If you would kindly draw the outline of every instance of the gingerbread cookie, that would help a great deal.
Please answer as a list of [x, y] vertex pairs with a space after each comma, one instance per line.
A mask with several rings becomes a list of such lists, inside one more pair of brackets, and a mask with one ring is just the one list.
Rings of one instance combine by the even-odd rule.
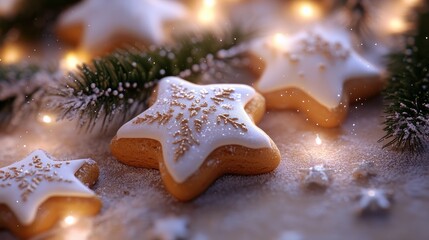
[[313, 122], [320, 126], [327, 127], [335, 127], [340, 125], [345, 119], [350, 103], [361, 101], [380, 92], [385, 84], [381, 76], [381, 71], [357, 54], [353, 49], [346, 33], [338, 30], [318, 27], [311, 30], [304, 31], [289, 37], [280, 34], [255, 41], [250, 45], [250, 53], [252, 57], [252, 68], [256, 71], [262, 73], [255, 87], [266, 99], [268, 109], [295, 109], [303, 113]]
[[95, 184], [97, 180], [99, 172], [98, 167], [94, 161], [90, 159], [84, 159], [68, 161], [58, 161], [52, 160], [43, 150], [36, 150], [24, 159], [9, 166], [0, 169], [0, 228], [4, 228], [8, 229], [18, 236], [24, 238], [33, 236], [49, 229], [59, 221], [69, 216], [75, 217], [96, 215], [101, 207], [101, 202], [87, 186]]
[[189, 200], [199, 195], [220, 176], [224, 174], [242, 174], [246, 175], [267, 173], [276, 168], [280, 159], [280, 153], [273, 141], [253, 123], [260, 121], [265, 111], [264, 98], [249, 86], [236, 84], [217, 84], [201, 86], [193, 84], [176, 77], [167, 77], [160, 81], [157, 90], [157, 96], [153, 105], [148, 109], [121, 127], [111, 143], [112, 154], [121, 162], [133, 166], [159, 169], [167, 190], [179, 200]]
[[68, 41], [77, 44], [87, 52], [98, 54], [112, 49], [122, 43], [132, 43], [136, 41], [159, 45], [165, 43], [168, 39], [171, 31], [174, 27], [169, 28], [169, 25], [178, 20], [183, 19], [187, 16], [186, 8], [180, 3], [175, 1], [157, 0], [110, 0], [107, 5], [105, 0], [86, 0], [67, 11], [60, 18], [58, 28], [58, 32], [59, 36]]

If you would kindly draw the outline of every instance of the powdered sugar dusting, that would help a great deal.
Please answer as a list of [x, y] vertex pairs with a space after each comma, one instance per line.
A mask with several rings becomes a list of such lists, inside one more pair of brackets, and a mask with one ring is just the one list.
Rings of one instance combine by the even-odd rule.
[[[365, 107], [353, 108], [343, 127], [336, 129], [323, 129], [306, 122], [303, 116], [292, 111], [273, 111], [267, 112], [260, 126], [276, 143], [282, 155], [281, 163], [274, 172], [255, 176], [225, 176], [216, 181], [205, 193], [192, 202], [182, 203], [172, 198], [165, 189], [158, 170], [135, 168], [121, 164], [111, 156], [108, 146], [112, 136], [103, 137], [83, 134], [76, 131], [74, 123], [65, 122], [44, 126], [33, 123], [23, 126], [12, 134], [0, 133], [0, 165], [5, 166], [22, 158], [34, 149], [43, 148], [59, 159], [93, 158], [98, 164], [100, 169], [100, 179], [93, 189], [102, 200], [103, 206], [100, 214], [88, 219], [89, 239], [139, 239], [149, 235], [156, 221], [171, 216], [179, 216], [188, 220], [189, 238], [256, 239], [278, 239], [285, 231], [301, 234], [304, 239], [342, 239], [345, 235], [353, 239], [362, 239], [380, 235], [385, 239], [395, 239], [403, 234], [416, 239], [428, 235], [427, 224], [429, 217], [424, 210], [428, 207], [427, 180], [429, 176], [429, 153], [412, 156], [383, 149], [376, 142], [383, 134], [380, 117], [382, 112], [382, 102], [377, 99], [366, 103]], [[372, 187], [395, 190], [395, 198], [388, 217], [379, 219], [359, 219], [354, 211], [358, 203], [357, 197], [361, 188]], [[331, 185], [324, 189], [310, 189], [303, 186], [301, 170], [318, 164], [324, 164], [333, 169]], [[353, 179], [353, 170], [364, 160], [373, 162], [376, 175], [363, 181]], [[58, 237], [69, 233], [70, 229], [55, 228], [44, 236]], [[0, 239], [10, 239], [11, 235], [2, 231]], [[317, 133], [322, 142], [319, 146], [315, 141]]]

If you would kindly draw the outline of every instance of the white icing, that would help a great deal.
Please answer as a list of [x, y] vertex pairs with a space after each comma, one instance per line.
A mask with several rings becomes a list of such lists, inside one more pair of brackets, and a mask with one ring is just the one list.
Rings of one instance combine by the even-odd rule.
[[[195, 172], [196, 172], [211, 152], [220, 146], [236, 144], [255, 149], [262, 148], [270, 148], [270, 138], [254, 124], [244, 109], [245, 105], [252, 99], [256, 92], [249, 86], [237, 84], [217, 84], [201, 86], [193, 84], [176, 77], [166, 77], [159, 82], [157, 100], [150, 108], [121, 127], [117, 134], [117, 138], [146, 138], [158, 140], [162, 144], [163, 156], [168, 170], [176, 182], [183, 182]], [[187, 119], [189, 128], [194, 140], [188, 138], [191, 143], [188, 150], [178, 157], [176, 152], [179, 148], [177, 141], [183, 135], [175, 135], [182, 127], [181, 123], [183, 119]], [[141, 121], [149, 115], [154, 116], [158, 113], [165, 114], [173, 114], [170, 119], [161, 123], [155, 121], [149, 124], [149, 120]], [[212, 98], [223, 89], [233, 89], [229, 98], [224, 98], [217, 104]], [[188, 99], [184, 95], [173, 97], [175, 93], [173, 86], [179, 86], [195, 97]], [[228, 114], [230, 119], [236, 118], [236, 124], [243, 124], [234, 126], [230, 123], [218, 122], [219, 115]], [[198, 111], [190, 111], [191, 105], [199, 100], [199, 104], [207, 103], [207, 106], [203, 107]], [[200, 132], [196, 129], [195, 120], [204, 118], [206, 115], [206, 119], [202, 125]], [[216, 111], [205, 114], [204, 111], [211, 109], [215, 107]], [[180, 114], [184, 114], [181, 120], [176, 119]]]
[[266, 63], [266, 67], [261, 77], [256, 86], [257, 89], [263, 93], [267, 93], [288, 88], [297, 88], [303, 91], [325, 106], [330, 109], [338, 107], [343, 93], [343, 85], [349, 79], [355, 77], [372, 77], [380, 75], [381, 71], [364, 59], [355, 52], [350, 45], [350, 41], [347, 33], [339, 30], [334, 30], [326, 28], [316, 27], [311, 30], [302, 31], [292, 36], [287, 36], [283, 38], [268, 37], [251, 42], [250, 51], [260, 58]]
[[175, 1], [157, 0], [94, 0], [86, 0], [66, 12], [60, 19], [60, 26], [68, 26], [78, 24], [82, 24], [84, 31], [81, 42], [82, 47], [89, 50], [98, 49], [112, 38], [125, 35], [139, 38], [148, 41], [153, 44], [160, 44], [165, 42], [167, 38], [162, 25], [167, 21], [172, 21], [185, 18], [187, 14], [185, 7], [180, 3]]
[[[11, 165], [0, 169], [0, 203], [6, 204], [14, 213], [20, 222], [24, 225], [30, 225], [34, 220], [39, 206], [50, 197], [58, 196], [73, 197], [85, 197], [94, 196], [94, 193], [74, 176], [75, 172], [89, 159], [83, 159], [68, 161], [54, 161], [49, 158], [43, 150], [36, 150], [22, 160]], [[35, 159], [40, 159], [39, 164], [36, 164]]]

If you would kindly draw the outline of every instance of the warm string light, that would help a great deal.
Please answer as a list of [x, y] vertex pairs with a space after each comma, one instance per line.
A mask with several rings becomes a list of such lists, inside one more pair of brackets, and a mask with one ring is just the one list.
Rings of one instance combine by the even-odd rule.
[[321, 10], [319, 5], [318, 7], [315, 3], [308, 1], [298, 1], [294, 3], [293, 4], [291, 8], [291, 9], [296, 16], [300, 19], [305, 21], [308, 20], [314, 20], [318, 19], [321, 15]]
[[272, 43], [274, 48], [280, 50], [285, 49], [287, 43], [287, 39], [285, 35], [281, 33], [276, 33], [273, 37]]
[[205, 6], [213, 8], [216, 4], [216, 0], [203, 0]]
[[380, 17], [382, 25], [382, 30], [387, 34], [402, 34], [407, 31], [408, 31], [412, 28], [412, 24], [407, 17], [409, 13], [413, 11], [412, 9], [419, 5], [421, 1], [419, 0], [402, 0], [397, 4], [389, 6], [389, 8], [385, 10], [385, 14]]
[[77, 218], [73, 216], [69, 215], [70, 216], [65, 217], [63, 221], [63, 224], [65, 227], [73, 225], [77, 222]]
[[42, 120], [43, 122], [48, 124], [52, 122], [52, 118], [48, 115], [44, 115], [42, 118]]
[[314, 12], [314, 10], [312, 6], [308, 4], [304, 4], [300, 7], [299, 12], [302, 17], [309, 18], [313, 16]]
[[396, 34], [404, 32], [408, 29], [408, 24], [402, 19], [398, 17], [397, 18], [393, 18], [388, 21], [388, 28], [390, 33]]
[[61, 235], [61, 239], [66, 240], [87, 239], [89, 239], [92, 229], [92, 222], [89, 220], [84, 218], [80, 218], [73, 216], [66, 216], [61, 223], [63, 230]]
[[217, 0], [203, 0], [200, 7], [199, 6], [197, 17], [200, 23], [204, 25], [209, 25], [214, 23], [214, 21], [217, 17], [216, 12], [217, 12], [217, 8], [216, 6], [217, 4]]
[[21, 60], [22, 55], [22, 51], [20, 47], [16, 45], [6, 45], [5, 47], [4, 45], [4, 50], [3, 50], [0, 58], [1, 62], [8, 64], [11, 64], [16, 63]]
[[88, 59], [88, 55], [82, 52], [68, 52], [61, 61], [60, 64], [61, 69], [68, 71], [74, 70], [77, 66], [87, 61]]
[[402, 0], [403, 3], [411, 7], [415, 6], [419, 4], [420, 4], [421, 0]]
[[54, 123], [54, 117], [48, 114], [42, 113], [40, 114], [39, 115], [39, 120], [42, 124], [43, 123], [47, 125], [51, 125], [50, 124]]

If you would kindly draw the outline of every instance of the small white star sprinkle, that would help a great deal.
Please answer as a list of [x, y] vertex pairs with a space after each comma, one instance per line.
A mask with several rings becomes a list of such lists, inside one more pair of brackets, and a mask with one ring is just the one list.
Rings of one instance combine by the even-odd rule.
[[306, 172], [306, 176], [305, 176], [303, 181], [306, 186], [316, 185], [322, 187], [326, 187], [330, 184], [330, 179], [329, 172], [333, 171], [332, 169], [328, 168], [326, 168], [324, 164], [319, 164], [314, 166], [307, 169], [301, 169], [302, 172]]
[[362, 188], [359, 196], [359, 200], [358, 209], [360, 213], [370, 212], [386, 211], [390, 209], [391, 205], [391, 199], [393, 195], [394, 194], [390, 192], [382, 189], [372, 188], [364, 188], [363, 190]]
[[366, 179], [369, 177], [376, 175], [375, 164], [373, 161], [363, 161], [354, 169], [352, 174], [354, 179], [357, 180], [362, 179]]
[[188, 220], [182, 217], [169, 217], [165, 218], [156, 220], [153, 227], [150, 231], [150, 239], [167, 240], [171, 240], [186, 239], [189, 237]]

